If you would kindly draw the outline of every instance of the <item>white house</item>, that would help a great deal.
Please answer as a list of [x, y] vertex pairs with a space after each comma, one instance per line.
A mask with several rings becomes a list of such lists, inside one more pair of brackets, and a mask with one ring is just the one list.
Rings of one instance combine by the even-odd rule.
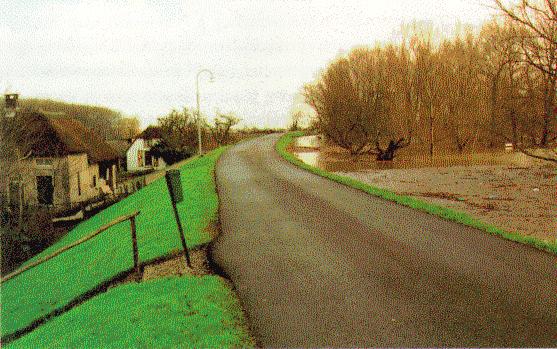
[[163, 158], [153, 156], [150, 152], [151, 148], [159, 142], [161, 138], [160, 133], [160, 129], [156, 127], [150, 126], [145, 130], [133, 141], [126, 154], [127, 172], [135, 172], [148, 170], [152, 169], [157, 170], [165, 168], [166, 164]]

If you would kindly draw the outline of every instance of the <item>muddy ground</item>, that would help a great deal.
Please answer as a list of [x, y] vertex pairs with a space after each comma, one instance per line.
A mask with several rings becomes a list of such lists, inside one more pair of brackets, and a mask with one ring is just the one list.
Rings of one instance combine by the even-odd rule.
[[318, 166], [341, 175], [352, 177], [360, 181], [401, 194], [414, 196], [425, 201], [465, 212], [483, 221], [508, 230], [552, 241], [557, 238], [557, 203], [556, 168], [552, 163], [530, 159], [524, 161], [523, 154], [519, 154], [512, 159], [520, 158], [521, 162], [511, 161], [503, 161], [495, 165], [480, 165], [473, 163], [467, 165], [432, 167], [409, 168], [406, 163], [403, 168], [378, 169], [376, 164], [371, 163], [367, 166], [359, 160], [357, 166], [331, 166], [339, 161], [331, 150], [326, 148], [319, 151], [318, 146], [311, 144], [310, 146], [291, 148], [302, 160], [315, 159], [320, 161], [309, 161], [311, 165]]
[[555, 168], [548, 166], [515, 167], [497, 165], [499, 166], [460, 166], [441, 168], [375, 170], [355, 172], [336, 172], [343, 175], [349, 176], [378, 187], [385, 188], [400, 194], [415, 196], [425, 201], [466, 212], [486, 222], [507, 230], [548, 240], [554, 240], [557, 236], [557, 212], [555, 174]]

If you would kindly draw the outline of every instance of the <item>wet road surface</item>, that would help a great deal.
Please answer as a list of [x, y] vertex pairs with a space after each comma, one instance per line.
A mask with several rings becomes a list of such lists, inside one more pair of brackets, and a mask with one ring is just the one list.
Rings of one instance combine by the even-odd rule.
[[270, 135], [236, 145], [224, 154], [217, 165], [217, 183], [221, 202], [220, 213], [222, 232], [213, 245], [212, 258], [231, 279], [237, 290], [259, 344], [265, 346], [428, 346], [557, 346], [557, 285], [555, 256], [405, 207], [369, 195], [299, 169], [282, 159], [273, 149], [279, 135]]

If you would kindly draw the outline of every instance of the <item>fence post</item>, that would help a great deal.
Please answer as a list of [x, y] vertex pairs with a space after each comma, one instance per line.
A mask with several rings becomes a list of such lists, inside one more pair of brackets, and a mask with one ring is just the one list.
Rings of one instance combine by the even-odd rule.
[[133, 253], [134, 267], [136, 281], [139, 282], [141, 281], [141, 275], [139, 263], [139, 259], [137, 242], [136, 225], [135, 220], [135, 216], [131, 216], [130, 219], [131, 230], [132, 240]]
[[135, 217], [141, 212], [137, 211], [131, 214], [119, 217], [109, 223], [102, 226], [92, 233], [73, 242], [40, 259], [30, 263], [19, 269], [1, 278], [0, 283], [1, 284], [13, 278], [18, 275], [31, 269], [83, 243], [90, 240], [105, 231], [109, 228], [115, 225], [126, 221], [130, 219], [132, 223], [132, 239], [134, 243], [134, 262], [136, 270], [140, 271], [139, 267], [138, 254], [135, 224]]

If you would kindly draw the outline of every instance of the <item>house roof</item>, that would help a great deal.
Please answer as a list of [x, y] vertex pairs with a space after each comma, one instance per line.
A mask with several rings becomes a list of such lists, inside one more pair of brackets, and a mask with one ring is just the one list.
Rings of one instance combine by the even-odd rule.
[[118, 153], [119, 157], [120, 157], [124, 158], [126, 156], [127, 152], [131, 145], [130, 141], [126, 140], [111, 140], [109, 141], [105, 141]]
[[79, 121], [59, 113], [33, 112], [18, 113], [18, 121], [21, 130], [25, 130], [19, 140], [20, 146], [29, 150], [36, 156], [49, 156], [64, 155], [80, 153], [86, 153], [91, 163], [114, 160], [118, 158], [118, 153], [105, 141], [96, 133], [85, 126]]
[[87, 153], [92, 162], [96, 162], [112, 160], [118, 158], [118, 153], [105, 141], [96, 133], [92, 130], [83, 125], [80, 121], [67, 117], [47, 116], [48, 121], [59, 137], [61, 141], [65, 144], [70, 152], [81, 153]]

